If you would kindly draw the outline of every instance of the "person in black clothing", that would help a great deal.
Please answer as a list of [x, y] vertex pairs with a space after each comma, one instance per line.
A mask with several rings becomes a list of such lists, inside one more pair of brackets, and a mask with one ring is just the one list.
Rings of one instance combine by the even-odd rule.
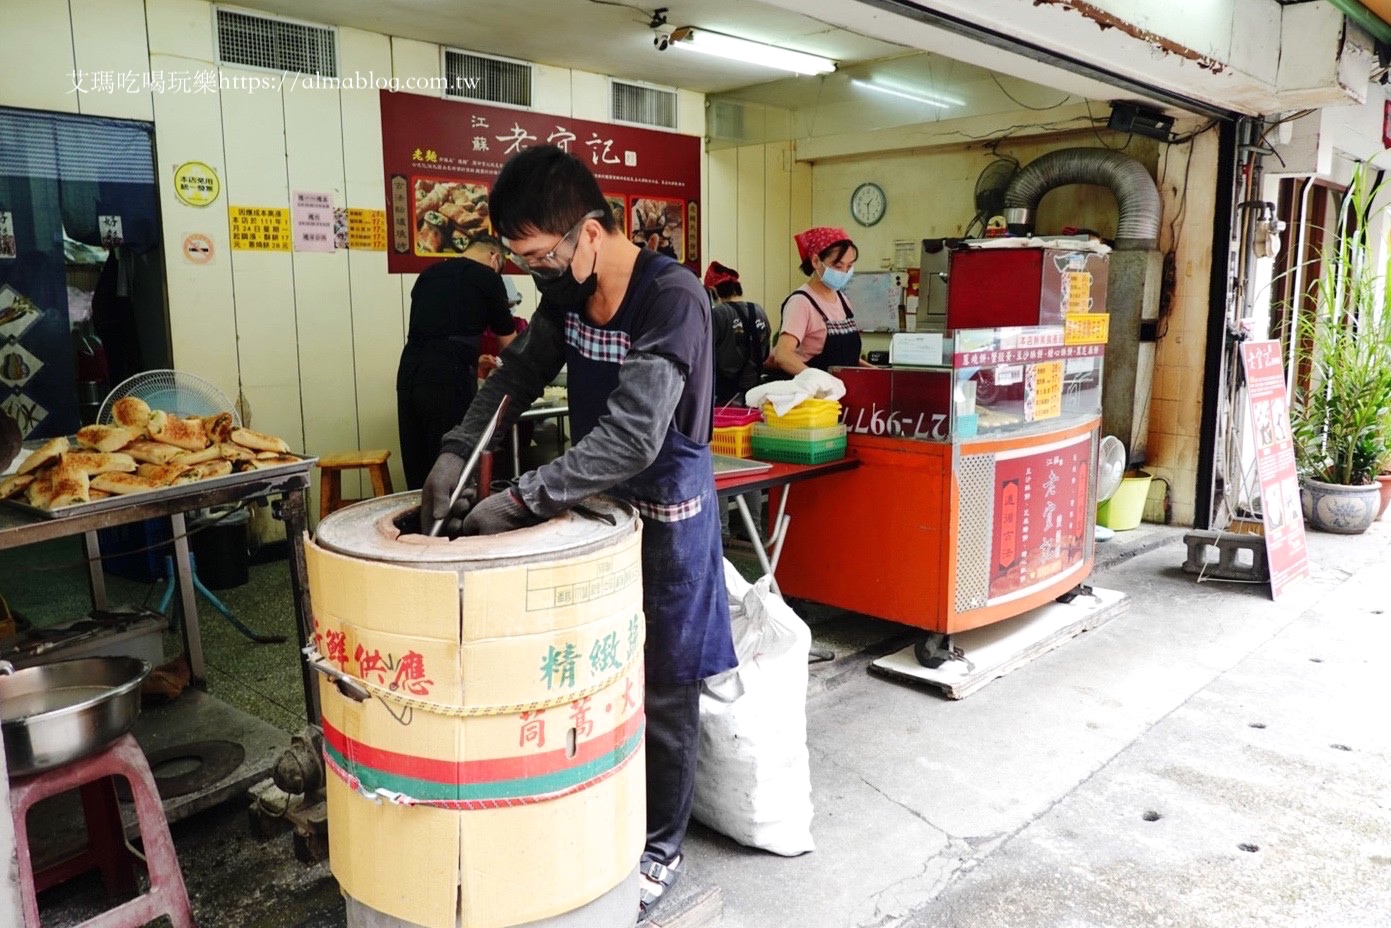
[[765, 312], [759, 304], [741, 299], [743, 293], [738, 271], [713, 261], [705, 271], [704, 286], [718, 297], [712, 309], [715, 348], [715, 401], [718, 406], [744, 402], [744, 393], [760, 382], [762, 369], [770, 351], [771, 326]]
[[436, 263], [419, 276], [412, 290], [409, 331], [399, 364], [396, 383], [400, 443], [407, 488], [420, 489], [438, 455], [443, 434], [460, 422], [475, 394], [481, 337], [486, 328], [498, 336], [499, 348], [505, 348], [516, 337], [508, 296], [500, 272], [505, 260], [499, 240], [481, 235], [457, 258]]

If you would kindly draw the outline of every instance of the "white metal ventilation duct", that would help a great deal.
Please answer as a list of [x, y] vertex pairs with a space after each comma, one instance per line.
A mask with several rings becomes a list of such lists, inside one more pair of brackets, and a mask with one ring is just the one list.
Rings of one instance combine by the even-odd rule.
[[1004, 198], [1004, 215], [1011, 232], [1018, 234], [1032, 234], [1037, 206], [1045, 194], [1057, 187], [1076, 183], [1106, 186], [1115, 194], [1119, 209], [1116, 250], [1147, 250], [1156, 247], [1160, 227], [1161, 205], [1156, 185], [1141, 162], [1123, 153], [1095, 148], [1072, 148], [1058, 150], [1041, 156], [1019, 171], [1006, 190]]

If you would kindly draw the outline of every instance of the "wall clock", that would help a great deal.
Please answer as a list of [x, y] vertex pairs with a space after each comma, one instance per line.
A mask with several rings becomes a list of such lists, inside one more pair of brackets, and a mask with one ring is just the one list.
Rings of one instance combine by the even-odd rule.
[[870, 181], [858, 186], [852, 194], [850, 202], [852, 217], [860, 224], [867, 227], [874, 225], [882, 219], [887, 205], [887, 198], [882, 188]]

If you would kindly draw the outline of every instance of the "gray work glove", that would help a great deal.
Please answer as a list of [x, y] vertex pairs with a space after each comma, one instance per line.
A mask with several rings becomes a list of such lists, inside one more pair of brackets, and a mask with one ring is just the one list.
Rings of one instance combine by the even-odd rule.
[[445, 519], [439, 535], [456, 538], [461, 532], [464, 520], [477, 496], [476, 487], [470, 486], [465, 488], [451, 509], [449, 505], [449, 499], [462, 474], [466, 462], [465, 458], [456, 454], [446, 452], [439, 455], [422, 488], [420, 516], [422, 533], [427, 535], [438, 520]]
[[462, 535], [487, 535], [498, 534], [538, 524], [543, 521], [531, 512], [513, 489], [489, 496], [472, 508], [463, 522]]

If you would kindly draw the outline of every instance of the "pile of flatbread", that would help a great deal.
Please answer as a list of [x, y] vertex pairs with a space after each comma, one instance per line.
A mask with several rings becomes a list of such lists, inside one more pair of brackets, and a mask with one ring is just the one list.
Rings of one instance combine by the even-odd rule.
[[204, 417], [182, 417], [151, 408], [137, 397], [124, 397], [113, 404], [114, 425], [87, 425], [77, 432], [75, 445], [64, 437], [55, 438], [34, 451], [11, 476], [0, 481], [0, 499], [18, 498], [33, 506], [50, 510], [118, 495], [138, 493], [242, 472], [299, 462], [283, 439], [235, 426], [231, 412]]

